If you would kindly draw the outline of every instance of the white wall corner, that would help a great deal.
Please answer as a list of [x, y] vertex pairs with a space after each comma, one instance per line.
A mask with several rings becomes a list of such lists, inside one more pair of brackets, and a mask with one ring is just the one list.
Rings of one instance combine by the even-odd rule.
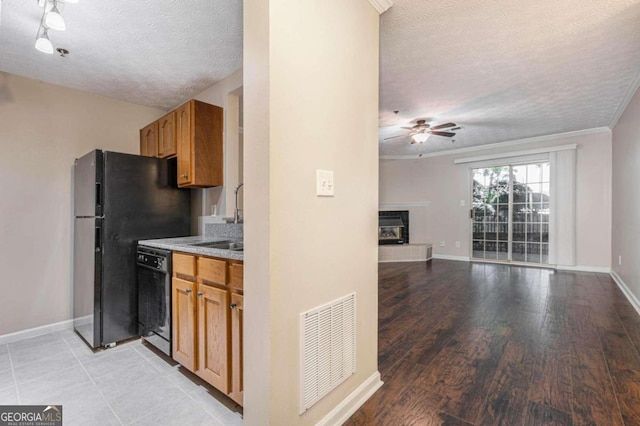
[[624, 282], [622, 279], [615, 271], [611, 270], [610, 275], [616, 283], [638, 314], [640, 315], [640, 302]]
[[376, 371], [353, 391], [339, 404], [335, 407], [323, 418], [315, 425], [319, 426], [342, 425], [383, 385], [379, 371]]
[[392, 6], [393, 6], [393, 1], [389, 0], [369, 0], [369, 1], [379, 13], [380, 14], [384, 13], [386, 11]]

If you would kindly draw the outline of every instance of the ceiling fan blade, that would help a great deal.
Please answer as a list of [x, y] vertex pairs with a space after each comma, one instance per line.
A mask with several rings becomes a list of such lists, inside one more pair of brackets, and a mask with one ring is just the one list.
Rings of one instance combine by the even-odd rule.
[[406, 137], [409, 135], [396, 135], [398, 136], [389, 137], [382, 140], [388, 140], [397, 138], [402, 137]]
[[428, 133], [430, 133], [434, 135], [447, 137], [451, 137], [455, 136], [455, 133], [449, 132], [442, 132], [436, 131], [432, 131]]
[[457, 125], [454, 123], [446, 123], [430, 128], [433, 130], [442, 129], [450, 127], [454, 127]]

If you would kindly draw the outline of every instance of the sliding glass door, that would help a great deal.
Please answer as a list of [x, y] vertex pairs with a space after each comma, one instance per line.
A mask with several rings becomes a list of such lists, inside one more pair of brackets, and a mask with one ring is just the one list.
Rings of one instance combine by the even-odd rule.
[[549, 244], [549, 209], [550, 167], [548, 162], [520, 165], [509, 165], [472, 169], [472, 258], [502, 261], [511, 261], [544, 264], [548, 264]]

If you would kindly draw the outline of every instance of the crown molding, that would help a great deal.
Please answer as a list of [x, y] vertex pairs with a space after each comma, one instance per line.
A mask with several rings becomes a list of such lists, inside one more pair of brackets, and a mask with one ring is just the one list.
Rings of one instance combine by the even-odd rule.
[[472, 152], [484, 151], [491, 149], [504, 148], [526, 144], [548, 141], [557, 139], [581, 136], [604, 133], [611, 133], [610, 127], [599, 127], [597, 128], [547, 135], [515, 140], [488, 144], [469, 147], [423, 154], [419, 158], [417, 154], [407, 155], [383, 155], [379, 156], [379, 160], [413, 160], [434, 157], [454, 155]]
[[531, 155], [568, 150], [575, 150], [579, 146], [576, 144], [570, 144], [566, 145], [563, 145], [538, 148], [520, 151], [512, 151], [478, 156], [474, 157], [460, 158], [452, 160], [454, 164], [463, 164], [488, 160], [507, 158]]
[[380, 14], [384, 13], [386, 11], [392, 6], [393, 6], [393, 1], [391, 0], [368, 0], [371, 4], [378, 12]]

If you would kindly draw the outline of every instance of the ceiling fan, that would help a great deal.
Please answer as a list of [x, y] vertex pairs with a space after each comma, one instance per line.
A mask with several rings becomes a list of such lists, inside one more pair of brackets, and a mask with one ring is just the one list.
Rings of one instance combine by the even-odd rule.
[[432, 135], [447, 137], [453, 137], [457, 133], [454, 133], [450, 130], [457, 130], [462, 128], [451, 122], [431, 127], [424, 119], [416, 120], [416, 125], [409, 127], [401, 127], [411, 131], [405, 135], [399, 135], [383, 139], [386, 140], [402, 137], [411, 137], [411, 144], [423, 143]]

